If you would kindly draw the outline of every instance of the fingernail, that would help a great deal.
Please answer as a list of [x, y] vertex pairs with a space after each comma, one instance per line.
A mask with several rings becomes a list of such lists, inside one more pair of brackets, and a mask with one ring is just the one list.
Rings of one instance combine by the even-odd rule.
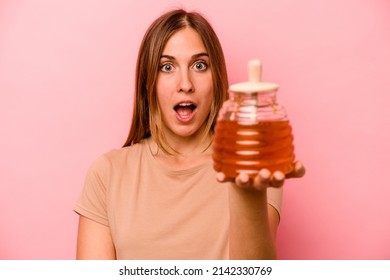
[[281, 172], [278, 171], [274, 173], [273, 176], [276, 180], [280, 181], [284, 179], [285, 175], [284, 177], [284, 174]]
[[217, 173], [216, 177], [219, 182], [223, 182], [224, 181], [226, 177], [224, 173], [218, 172], [220, 173]]
[[260, 172], [261, 177], [265, 179], [270, 177], [271, 174], [269, 170], [267, 169], [262, 169]]
[[240, 181], [243, 183], [247, 183], [249, 181], [249, 177], [248, 174], [240, 174]]

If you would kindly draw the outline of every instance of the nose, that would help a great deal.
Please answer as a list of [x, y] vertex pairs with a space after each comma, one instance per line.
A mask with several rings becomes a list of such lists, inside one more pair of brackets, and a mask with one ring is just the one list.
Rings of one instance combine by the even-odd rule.
[[184, 93], [190, 93], [194, 91], [194, 87], [192, 82], [191, 79], [190, 74], [188, 70], [185, 70], [181, 72], [178, 84], [178, 91]]

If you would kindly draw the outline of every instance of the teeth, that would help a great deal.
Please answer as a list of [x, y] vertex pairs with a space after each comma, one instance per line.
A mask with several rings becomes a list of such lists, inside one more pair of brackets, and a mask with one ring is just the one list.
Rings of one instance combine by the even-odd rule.
[[178, 105], [183, 106], [190, 106], [193, 104], [191, 103], [181, 103]]

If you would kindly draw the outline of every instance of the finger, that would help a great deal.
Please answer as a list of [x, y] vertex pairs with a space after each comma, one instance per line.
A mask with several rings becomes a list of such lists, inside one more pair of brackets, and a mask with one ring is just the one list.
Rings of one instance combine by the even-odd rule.
[[304, 176], [306, 171], [305, 168], [301, 162], [296, 162], [295, 167], [296, 178], [297, 177], [302, 177]]
[[285, 180], [285, 176], [283, 172], [279, 171], [275, 171], [272, 175], [270, 182], [270, 185], [273, 187], [278, 188], [283, 186]]
[[217, 181], [222, 183], [225, 182], [233, 182], [235, 181], [235, 177], [231, 177], [225, 176], [227, 175], [222, 172], [218, 172], [216, 175], [216, 179]]
[[286, 177], [289, 178], [299, 178], [304, 176], [306, 171], [305, 168], [301, 162], [298, 161], [294, 163], [294, 170], [288, 174], [287, 175]]
[[254, 183], [254, 187], [257, 189], [261, 190], [268, 187], [270, 183], [271, 176], [271, 172], [267, 169], [261, 169], [258, 174], [255, 178]]
[[219, 172], [216, 174], [216, 178], [218, 182], [224, 182], [228, 181], [228, 178], [226, 176], [223, 172]]
[[235, 179], [235, 184], [241, 188], [249, 188], [247, 187], [251, 186], [251, 180], [248, 174], [244, 173], [240, 173]]

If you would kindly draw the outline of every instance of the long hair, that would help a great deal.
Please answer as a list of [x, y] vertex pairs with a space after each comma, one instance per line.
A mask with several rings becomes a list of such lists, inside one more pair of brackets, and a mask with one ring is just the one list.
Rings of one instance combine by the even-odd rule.
[[162, 121], [157, 100], [156, 91], [156, 86], [161, 55], [164, 48], [167, 42], [174, 33], [186, 27], [192, 28], [199, 34], [202, 39], [209, 57], [209, 62], [213, 80], [214, 96], [206, 126], [206, 136], [213, 132], [220, 107], [227, 98], [228, 81], [225, 61], [223, 51], [217, 35], [207, 20], [200, 14], [196, 12], [187, 12], [181, 9], [177, 9], [163, 14], [152, 23], [146, 32], [143, 39], [139, 50], [136, 68], [136, 73], [134, 103], [134, 109], [130, 131], [127, 139], [123, 147], [129, 146], [135, 144], [148, 137], [153, 136], [158, 146], [164, 151], [170, 153], [168, 150], [173, 150], [166, 141], [162, 129]]

